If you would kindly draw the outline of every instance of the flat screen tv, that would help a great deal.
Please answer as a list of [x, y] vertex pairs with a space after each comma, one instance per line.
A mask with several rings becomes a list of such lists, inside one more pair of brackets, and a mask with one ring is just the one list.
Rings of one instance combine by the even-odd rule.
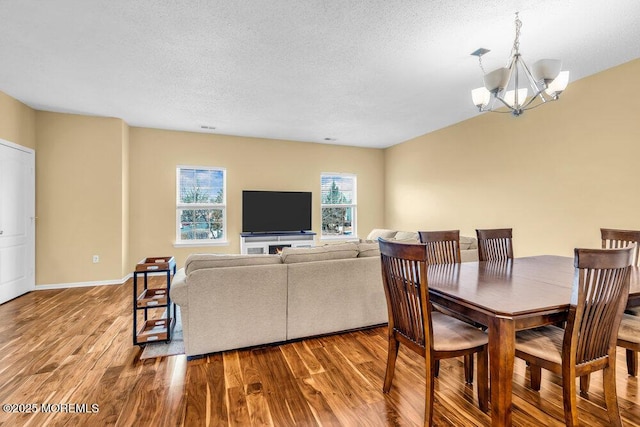
[[264, 191], [244, 190], [242, 196], [242, 232], [263, 233], [292, 232], [311, 231], [312, 201], [312, 192], [278, 191]]

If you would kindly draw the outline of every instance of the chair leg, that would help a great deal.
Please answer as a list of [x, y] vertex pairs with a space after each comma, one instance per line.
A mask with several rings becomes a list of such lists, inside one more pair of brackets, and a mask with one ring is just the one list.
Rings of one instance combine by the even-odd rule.
[[383, 388], [383, 392], [386, 393], [390, 390], [393, 379], [395, 369], [395, 365], [398, 353], [399, 347], [399, 342], [393, 336], [389, 336], [387, 366], [386, 370], [384, 383]]
[[474, 371], [474, 359], [473, 354], [468, 354], [464, 355], [464, 367], [465, 381], [468, 385], [473, 383]]
[[431, 357], [426, 361], [425, 368], [425, 382], [426, 386], [425, 395], [425, 407], [424, 426], [432, 426], [433, 411], [434, 389], [435, 376], [433, 374], [435, 371], [437, 361]]
[[578, 416], [575, 377], [568, 375], [562, 375], [563, 391], [563, 398], [565, 422], [567, 427], [579, 427]]
[[434, 364], [434, 368], [433, 373], [434, 378], [436, 378], [439, 376], [440, 360], [435, 360]]
[[537, 365], [532, 364], [529, 366], [530, 370], [530, 385], [533, 390], [538, 391], [540, 390], [541, 384], [541, 367]]
[[590, 374], [588, 374], [580, 377], [580, 395], [583, 397], [587, 398], [590, 385]]
[[488, 409], [489, 392], [488, 379], [488, 352], [486, 347], [477, 353], [477, 389], [479, 405], [480, 409], [485, 413]]
[[609, 419], [612, 426], [621, 427], [622, 425], [617, 399], [615, 369], [615, 363], [614, 363], [603, 369], [603, 384], [604, 388], [605, 402]]
[[638, 352], [634, 350], [628, 349], [626, 349], [626, 357], [627, 363], [628, 375], [636, 377], [638, 372]]

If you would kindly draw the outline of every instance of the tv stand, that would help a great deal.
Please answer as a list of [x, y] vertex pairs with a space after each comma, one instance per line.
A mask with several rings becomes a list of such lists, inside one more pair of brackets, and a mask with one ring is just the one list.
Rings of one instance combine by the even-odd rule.
[[315, 237], [316, 233], [311, 231], [301, 231], [299, 232], [270, 232], [260, 233], [244, 232], [240, 234], [240, 244], [241, 254], [269, 254], [278, 253], [284, 247], [315, 247]]

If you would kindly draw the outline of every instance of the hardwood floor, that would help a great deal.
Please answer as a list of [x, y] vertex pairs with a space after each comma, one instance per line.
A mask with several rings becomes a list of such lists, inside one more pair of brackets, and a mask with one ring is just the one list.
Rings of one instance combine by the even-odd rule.
[[[424, 407], [423, 359], [409, 352], [400, 350], [393, 387], [387, 396], [381, 392], [386, 358], [386, 327], [246, 350], [225, 352], [190, 361], [183, 355], [140, 361], [140, 348], [132, 346], [131, 281], [121, 286], [104, 286], [33, 292], [0, 306], [0, 403], [14, 405], [8, 409], [38, 409], [37, 413], [0, 413], [0, 426], [75, 426], [80, 425], [159, 426], [267, 425], [280, 426], [355, 426], [422, 425]], [[436, 388], [434, 424], [441, 426], [489, 426], [489, 416], [478, 409], [475, 388], [464, 384], [462, 361], [443, 360]], [[540, 393], [527, 389], [528, 375], [524, 362], [517, 360], [514, 373], [513, 420], [515, 426], [564, 426], [560, 379], [544, 370]], [[638, 379], [627, 377], [623, 350], [618, 350], [617, 379], [619, 404], [625, 426], [640, 426], [640, 398], [638, 394]], [[602, 375], [593, 375], [588, 401], [579, 397], [580, 421], [585, 426], [608, 426], [603, 406]]]

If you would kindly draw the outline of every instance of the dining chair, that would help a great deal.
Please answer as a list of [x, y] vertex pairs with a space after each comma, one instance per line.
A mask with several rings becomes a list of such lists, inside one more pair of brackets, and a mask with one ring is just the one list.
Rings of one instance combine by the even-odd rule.
[[622, 426], [617, 401], [615, 372], [616, 350], [616, 339], [623, 312], [626, 305], [629, 291], [629, 268], [632, 263], [633, 247], [617, 249], [576, 249], [574, 258], [575, 272], [572, 294], [565, 329], [554, 326], [547, 326], [530, 330], [521, 331], [516, 334], [515, 355], [529, 363], [531, 388], [539, 392], [541, 380], [541, 367], [562, 376], [565, 422], [567, 426], [578, 426], [575, 377], [584, 377], [598, 370], [603, 370], [605, 403], [610, 423], [616, 426]]
[[488, 410], [488, 341], [487, 334], [455, 318], [436, 311], [432, 311], [429, 299], [427, 276], [427, 246], [423, 244], [415, 244], [391, 242], [380, 238], [379, 242], [381, 257], [382, 275], [388, 310], [388, 354], [383, 392], [389, 393], [392, 383], [400, 344], [425, 358], [425, 409], [424, 426], [432, 424], [435, 374], [435, 363], [442, 359], [477, 354], [477, 390], [479, 407], [483, 412]]
[[[640, 268], [640, 230], [627, 230], [615, 229], [601, 228], [602, 248], [613, 248], [624, 247], [634, 243], [636, 244], [633, 260], [633, 265]], [[640, 316], [640, 309], [632, 309], [636, 315]]]
[[640, 266], [639, 262], [640, 260], [640, 231], [634, 230], [625, 230], [617, 229], [601, 228], [602, 248], [620, 248], [628, 246], [634, 243], [637, 245], [634, 251], [633, 258], [633, 266]]
[[[452, 264], [461, 264], [460, 241], [460, 234], [459, 230], [446, 230], [444, 231], [418, 231], [419, 240], [426, 245], [427, 259], [427, 264], [433, 265]], [[433, 304], [435, 310], [456, 318], [472, 325], [477, 328], [482, 328], [484, 327], [463, 315], [452, 311], [446, 308]], [[473, 379], [473, 358], [470, 356], [465, 356], [465, 378], [468, 383], [472, 383]], [[435, 376], [439, 376], [439, 361], [435, 366]]]
[[512, 228], [504, 228], [502, 229], [476, 229], [476, 233], [478, 241], [478, 255], [479, 261], [495, 261], [513, 259], [512, 233]]
[[[626, 349], [626, 353], [627, 371], [630, 376], [637, 376], [638, 370], [638, 353], [640, 350], [640, 309], [630, 309], [623, 317], [617, 345]], [[624, 247], [635, 243], [636, 247], [633, 259], [633, 265], [639, 266], [640, 244], [640, 231], [634, 230], [623, 230], [617, 229], [601, 228], [602, 248], [613, 248]], [[588, 381], [586, 387], [588, 389]]]
[[448, 230], [446, 231], [418, 231], [419, 238], [420, 242], [426, 244], [427, 256], [427, 264], [442, 264], [461, 263], [460, 244], [460, 234], [459, 230]]

